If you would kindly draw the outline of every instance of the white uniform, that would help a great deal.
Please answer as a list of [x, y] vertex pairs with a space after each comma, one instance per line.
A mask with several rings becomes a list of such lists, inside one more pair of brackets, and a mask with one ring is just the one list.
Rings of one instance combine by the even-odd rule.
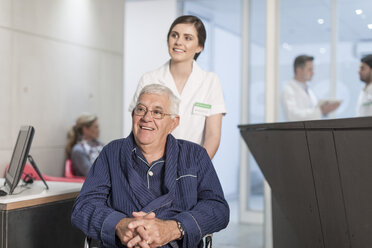
[[356, 112], [358, 117], [367, 116], [372, 116], [372, 83], [369, 83], [361, 92], [358, 99], [357, 108]]
[[132, 111], [135, 105], [140, 92], [144, 86], [151, 84], [160, 84], [166, 86], [171, 89], [174, 94], [180, 99], [179, 111], [180, 119], [180, 124], [172, 133], [176, 138], [191, 141], [202, 145], [204, 141], [204, 134], [206, 117], [217, 114], [225, 114], [226, 110], [221, 86], [218, 78], [216, 74], [202, 70], [194, 60], [193, 65], [193, 69], [180, 95], [175, 84], [169, 68], [169, 61], [161, 67], [151, 72], [145, 73], [140, 80], [136, 91], [132, 101], [129, 107], [129, 111]]
[[287, 121], [297, 121], [308, 120], [321, 119], [322, 113], [316, 97], [312, 91], [308, 87], [306, 91], [304, 86], [299, 82], [295, 80], [291, 80], [285, 87], [281, 97], [283, 110]]

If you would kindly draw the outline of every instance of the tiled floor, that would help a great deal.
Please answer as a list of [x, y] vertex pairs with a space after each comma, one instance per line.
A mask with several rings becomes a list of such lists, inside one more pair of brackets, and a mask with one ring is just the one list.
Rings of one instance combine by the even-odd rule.
[[263, 248], [263, 225], [256, 225], [240, 224], [238, 221], [238, 205], [237, 201], [229, 201], [230, 209], [230, 222], [227, 228], [213, 235], [213, 247], [218, 248]]

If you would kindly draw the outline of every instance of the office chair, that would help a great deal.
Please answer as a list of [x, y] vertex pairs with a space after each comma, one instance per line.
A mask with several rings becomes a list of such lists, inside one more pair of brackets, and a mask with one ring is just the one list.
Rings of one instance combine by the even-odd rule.
[[66, 178], [70, 178], [79, 179], [85, 180], [85, 177], [81, 176], [76, 176], [73, 168], [71, 159], [67, 159], [65, 163], [65, 170], [64, 174]]
[[[212, 238], [213, 234], [208, 234], [204, 236], [204, 242], [205, 246], [203, 247], [208, 248], [212, 248]], [[91, 238], [87, 236], [85, 237], [84, 248], [98, 248], [98, 246], [93, 246], [93, 243], [92, 238]]]
[[84, 248], [95, 248], [97, 247], [93, 247], [92, 244], [92, 238], [91, 238], [87, 236], [85, 238], [84, 244]]

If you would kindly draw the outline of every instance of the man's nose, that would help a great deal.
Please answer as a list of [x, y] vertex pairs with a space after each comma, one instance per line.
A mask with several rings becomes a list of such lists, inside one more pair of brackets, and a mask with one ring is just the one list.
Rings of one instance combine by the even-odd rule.
[[147, 121], [152, 119], [151, 111], [146, 111], [142, 118]]

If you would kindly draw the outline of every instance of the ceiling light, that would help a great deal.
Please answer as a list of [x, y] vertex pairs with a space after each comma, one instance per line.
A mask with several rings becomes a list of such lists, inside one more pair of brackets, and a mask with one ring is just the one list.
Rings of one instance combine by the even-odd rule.
[[357, 15], [361, 15], [363, 12], [363, 10], [361, 9], [356, 9], [355, 12]]
[[324, 24], [324, 19], [320, 18], [317, 20], [319, 24]]
[[372, 24], [368, 24], [368, 28], [371, 29], [372, 29]]
[[283, 43], [282, 47], [287, 50], [289, 51], [292, 50], [291, 44], [290, 46], [289, 44], [285, 42], [286, 43]]

